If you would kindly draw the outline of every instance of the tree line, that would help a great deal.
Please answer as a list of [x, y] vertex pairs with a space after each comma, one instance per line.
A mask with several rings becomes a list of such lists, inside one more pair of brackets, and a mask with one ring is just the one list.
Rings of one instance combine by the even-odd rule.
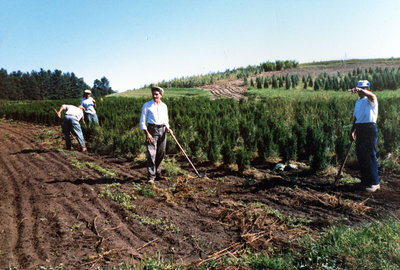
[[218, 72], [210, 73], [205, 75], [193, 76], [178, 78], [174, 79], [170, 81], [164, 81], [157, 83], [157, 85], [166, 88], [189, 88], [203, 86], [208, 84], [212, 84], [217, 81], [230, 78], [235, 78], [235, 77], [239, 79], [269, 71], [276, 71], [294, 68], [298, 66], [298, 62], [294, 60], [288, 60], [282, 61], [278, 60], [274, 62], [264, 62], [258, 65], [250, 65], [246, 67], [242, 67], [233, 69], [228, 69], [223, 72]]
[[276, 75], [261, 77], [263, 76], [257, 76], [254, 80], [245, 76], [243, 80], [244, 84], [259, 89], [265, 88], [278, 89], [278, 88], [293, 89], [299, 89], [328, 90], [345, 91], [355, 86], [358, 80], [368, 80], [371, 84], [371, 89], [375, 91], [388, 90], [394, 90], [400, 88], [400, 66], [397, 70], [394, 68], [387, 68], [376, 67], [374, 70], [371, 66], [369, 69], [362, 70], [361, 68], [354, 69], [346, 74], [342, 74], [338, 71], [337, 74], [329, 75], [326, 73], [321, 73], [314, 78], [310, 73], [307, 76], [303, 75], [301, 81], [297, 74]]
[[0, 71], [0, 99], [9, 100], [50, 100], [82, 97], [82, 94], [85, 89], [91, 89], [94, 96], [102, 96], [113, 93], [113, 91], [107, 78], [103, 77], [95, 80], [92, 87], [88, 86], [84, 81], [83, 78], [79, 78], [73, 73], [63, 73], [59, 70], [49, 71], [51, 70], [42, 70], [23, 73], [20, 71], [15, 71], [8, 73], [3, 67]]

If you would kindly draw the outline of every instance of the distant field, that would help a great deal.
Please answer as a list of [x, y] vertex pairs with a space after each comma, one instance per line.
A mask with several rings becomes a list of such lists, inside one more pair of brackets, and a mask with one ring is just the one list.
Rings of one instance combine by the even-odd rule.
[[[210, 92], [202, 89], [190, 88], [166, 88], [165, 90], [164, 97], [207, 97], [211, 96]], [[110, 97], [133, 97], [137, 98], [144, 97], [151, 97], [151, 93], [150, 88], [141, 88], [143, 89], [131, 90], [119, 93], [115, 93], [108, 96]]]
[[[311, 99], [309, 100], [317, 99], [319, 100], [324, 99], [326, 100], [336, 98], [350, 98], [353, 96], [355, 101], [358, 97], [358, 95], [353, 95], [349, 92], [344, 91], [324, 90], [320, 91], [316, 91], [309, 89], [295, 89], [297, 90], [292, 89], [288, 90], [282, 89], [258, 89], [255, 88], [247, 90], [246, 95], [253, 98], [284, 98], [290, 100], [300, 100]], [[378, 91], [374, 92], [378, 98], [400, 98], [400, 89], [395, 90]]]
[[371, 66], [382, 63], [389, 64], [399, 64], [400, 66], [400, 58], [380, 58], [376, 59], [360, 59], [340, 60], [324, 61], [307, 63], [303, 63], [299, 64], [298, 68], [311, 67], [332, 67], [339, 66], [344, 64], [349, 65], [371, 65]]

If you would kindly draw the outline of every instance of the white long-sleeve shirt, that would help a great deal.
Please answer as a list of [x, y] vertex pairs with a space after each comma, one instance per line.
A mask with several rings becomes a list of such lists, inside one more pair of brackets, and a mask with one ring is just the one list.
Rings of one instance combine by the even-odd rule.
[[79, 108], [75, 106], [71, 105], [64, 105], [66, 104], [62, 105], [63, 110], [67, 110], [66, 111], [65, 115], [73, 116], [74, 117], [79, 121], [83, 116], [83, 111]]
[[160, 102], [159, 104], [155, 103], [154, 100], [150, 100], [152, 101], [147, 102], [143, 105], [142, 110], [140, 122], [140, 126], [141, 130], [146, 130], [147, 128], [146, 124], [164, 125], [168, 128], [169, 128], [169, 124], [168, 111], [167, 105], [161, 101]]

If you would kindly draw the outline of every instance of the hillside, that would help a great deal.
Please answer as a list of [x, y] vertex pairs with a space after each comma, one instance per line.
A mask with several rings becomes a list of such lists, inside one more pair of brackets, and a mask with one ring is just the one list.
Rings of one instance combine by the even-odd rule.
[[[342, 61], [338, 60], [307, 63], [303, 63], [294, 68], [277, 71], [262, 72], [256, 75], [252, 75], [248, 77], [248, 81], [257, 79], [256, 77], [276, 76], [290, 74], [297, 74], [299, 77], [310, 75], [314, 78], [320, 74], [325, 73], [329, 75], [339, 74], [346, 74], [358, 68], [363, 70], [371, 68], [374, 69], [376, 68], [389, 69], [393, 68], [398, 69], [400, 66], [400, 58], [391, 58], [389, 59], [354, 59]], [[195, 87], [203, 89], [210, 93], [212, 98], [225, 97], [231, 97], [237, 99], [244, 98], [246, 97], [245, 93], [248, 87], [248, 86], [244, 84], [243, 78], [238, 79], [233, 76], [226, 79], [218, 80], [211, 84], [207, 84], [200, 87]], [[113, 96], [138, 97], [151, 96], [143, 93], [143, 89], [138, 90], [127, 91], [110, 95]], [[190, 89], [180, 89], [182, 95], [192, 96], [195, 95], [206, 95], [198, 89], [194, 93], [190, 94]], [[172, 96], [176, 96], [178, 91], [174, 89]], [[190, 79], [191, 77], [186, 78]]]

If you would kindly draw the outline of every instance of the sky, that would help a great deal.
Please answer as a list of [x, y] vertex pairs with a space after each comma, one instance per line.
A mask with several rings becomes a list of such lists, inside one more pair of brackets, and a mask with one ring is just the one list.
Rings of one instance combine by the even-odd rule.
[[19, 70], [23, 72], [58, 69], [64, 72], [73, 72], [91, 87], [94, 80], [105, 76], [113, 89], [120, 92], [171, 79], [203, 74], [279, 60], [295, 60], [301, 63], [326, 60], [331, 60], [400, 57], [400, 1], [394, 0], [192, 0], [0, 0], [0, 67], [10, 72]]

